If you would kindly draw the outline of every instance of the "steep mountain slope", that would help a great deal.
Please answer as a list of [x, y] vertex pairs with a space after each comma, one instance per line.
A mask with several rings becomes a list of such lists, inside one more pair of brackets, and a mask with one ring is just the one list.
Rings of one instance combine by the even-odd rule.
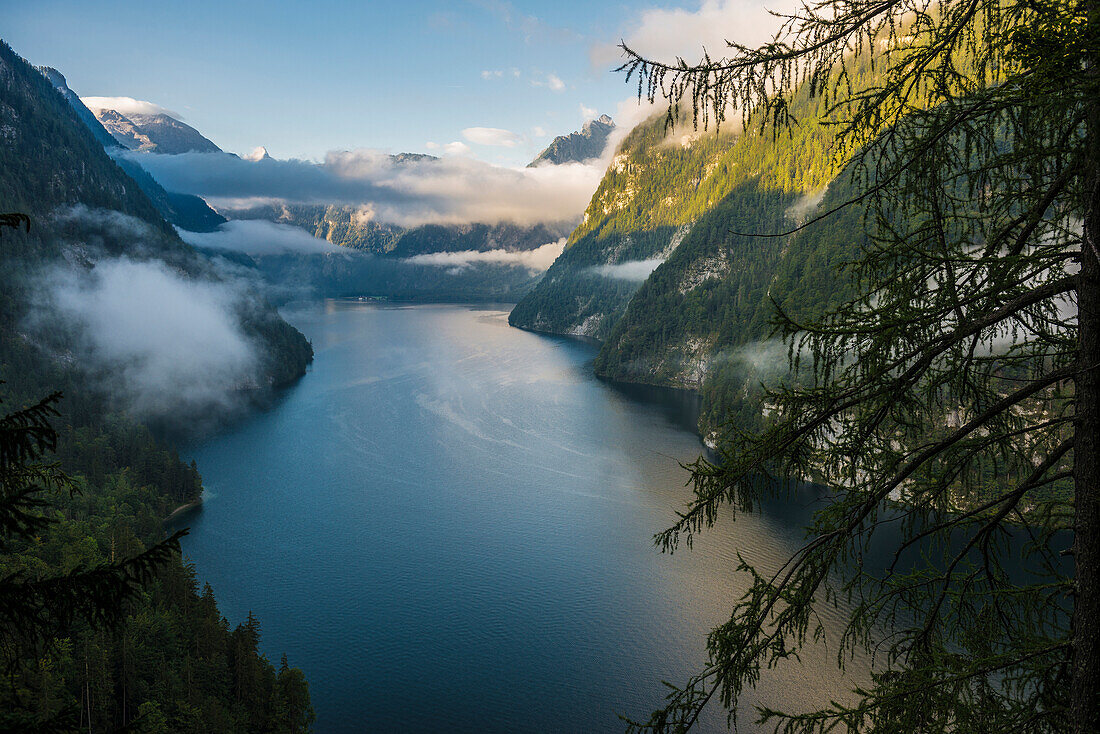
[[[3, 230], [0, 263], [0, 412], [6, 415], [59, 389], [65, 395], [52, 422], [58, 433], [57, 451], [48, 456], [74, 479], [73, 492], [46, 492], [33, 512], [49, 519], [32, 540], [6, 541], [0, 557], [0, 576], [6, 584], [100, 566], [135, 555], [164, 538], [163, 518], [180, 505], [198, 501], [202, 485], [196, 466], [183, 463], [175, 449], [132, 415], [126, 401], [110, 387], [115, 378], [154, 377], [166, 362], [140, 347], [156, 340], [176, 342], [190, 334], [205, 338], [204, 323], [171, 323], [170, 314], [197, 296], [229, 318], [259, 354], [236, 389], [284, 382], [302, 373], [312, 354], [309, 343], [265, 304], [232, 287], [178, 237], [138, 186], [107, 156], [102, 144], [50, 81], [0, 41], [0, 211], [29, 214], [31, 231]], [[210, 588], [200, 589], [193, 566], [176, 557], [164, 565], [153, 582], [141, 584], [114, 627], [91, 629], [79, 618], [71, 625], [62, 614], [41, 619], [47, 639], [30, 639], [17, 624], [0, 630], [5, 662], [0, 697], [0, 729], [7, 731], [141, 730], [152, 722], [157, 730], [246, 732], [275, 730], [275, 711], [310, 700], [300, 670], [277, 670], [258, 652], [259, 626], [253, 616], [234, 630], [220, 614]], [[147, 287], [141, 319], [151, 329], [132, 334], [125, 306], [141, 283], [122, 278], [100, 293], [87, 290], [113, 272], [153, 274], [152, 285], [170, 284], [186, 298], [172, 302], [170, 291]], [[122, 360], [96, 365], [102, 355], [82, 341], [95, 326], [106, 338], [95, 345], [124, 344]], [[70, 321], [40, 322], [62, 292], [73, 298]], [[149, 385], [148, 397], [157, 400], [176, 386], [162, 382]], [[239, 305], [222, 297], [232, 293], [242, 297]]]
[[[0, 168], [5, 172], [0, 181], [0, 210], [29, 213], [34, 223], [31, 234], [8, 238], [3, 249], [6, 323], [17, 316], [27, 285], [20, 279], [24, 271], [49, 260], [77, 255], [79, 260], [91, 265], [104, 256], [161, 261], [192, 278], [216, 281], [219, 275], [184, 243], [131, 178], [111, 159], [78, 114], [48, 80], [5, 45], [0, 46]], [[249, 305], [248, 314], [241, 313], [242, 324], [263, 346], [263, 364], [255, 376], [257, 384], [285, 383], [303, 372], [312, 352], [302, 336], [269, 309]], [[107, 221], [130, 223], [127, 236], [111, 236], [100, 223]], [[82, 233], [80, 221], [94, 220], [94, 240], [80, 241]], [[91, 217], [70, 216], [74, 207], [97, 214]]]
[[37, 68], [70, 104], [81, 120], [88, 128], [99, 143], [106, 149], [114, 148], [120, 145], [116, 139], [107, 131], [92, 112], [86, 107], [77, 94], [68, 87], [66, 78], [60, 71], [48, 66], [42, 66]]
[[130, 114], [125, 116], [112, 109], [100, 108], [92, 110], [97, 119], [110, 134], [125, 148], [142, 152], [153, 152], [163, 154], [178, 154], [190, 152], [221, 152], [220, 148], [192, 127], [166, 114]]
[[[595, 364], [597, 373], [608, 378], [693, 389], [703, 394], [702, 430], [709, 434], [727, 419], [754, 420], [761, 406], [750, 398], [762, 376], [785, 368], [787, 353], [769, 340], [775, 299], [798, 312], [817, 311], [841, 296], [847, 283], [836, 267], [853, 254], [862, 237], [856, 208], [793, 237], [753, 237], [742, 234], [783, 232], [815, 211], [823, 194], [832, 203], [843, 201], [851, 186], [847, 178], [836, 179], [839, 164], [831, 152], [832, 129], [810, 122], [778, 136], [753, 124], [737, 132], [695, 134], [683, 123], [668, 131], [660, 116], [638, 127], [623, 141], [580, 226], [571, 236], [568, 246], [535, 289], [511, 312], [510, 323], [526, 329], [594, 337], [604, 342]], [[791, 112], [796, 119], [818, 120], [825, 110], [804, 91], [795, 97]]]
[[538, 331], [606, 338], [629, 300], [655, 264], [675, 250], [689, 232], [693, 221], [714, 206], [724, 193], [716, 167], [735, 139], [728, 135], [668, 135], [662, 118], [655, 118], [633, 130], [620, 145], [578, 228], [571, 234], [565, 250], [533, 292], [514, 308], [509, 321], [514, 325]]
[[[124, 157], [115, 156], [115, 161], [137, 184], [167, 221], [186, 230], [202, 232], [212, 231], [227, 220], [207, 205], [200, 197], [166, 191], [138, 164]], [[103, 126], [96, 117], [67, 85], [65, 77], [58, 71], [50, 67], [38, 68], [70, 104], [79, 118], [108, 153], [116, 152], [122, 149], [121, 144]]]
[[554, 165], [570, 162], [582, 162], [600, 157], [603, 153], [609, 136], [615, 128], [612, 118], [607, 115], [602, 115], [596, 119], [587, 121], [580, 131], [557, 137], [527, 167], [532, 167], [549, 164]]

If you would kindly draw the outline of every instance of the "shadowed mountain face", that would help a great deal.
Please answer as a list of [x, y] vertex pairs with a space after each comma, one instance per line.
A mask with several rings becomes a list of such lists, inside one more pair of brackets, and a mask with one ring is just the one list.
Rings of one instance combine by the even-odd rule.
[[607, 115], [601, 115], [598, 119], [587, 121], [581, 130], [557, 138], [529, 164], [529, 167], [551, 164], [559, 164], [571, 162], [581, 162], [600, 157], [605, 149], [609, 135], [615, 127], [613, 120]]
[[106, 149], [117, 148], [119, 144], [111, 134], [98, 121], [93, 113], [86, 107], [77, 94], [68, 87], [66, 78], [56, 69], [46, 66], [40, 66], [39, 70], [71, 105], [78, 116], [99, 143]]
[[191, 152], [220, 152], [220, 148], [193, 128], [180, 121], [165, 114], [132, 114], [126, 117], [113, 109], [98, 109], [93, 111], [99, 121], [123, 147], [142, 152], [154, 152], [164, 154], [177, 154]]

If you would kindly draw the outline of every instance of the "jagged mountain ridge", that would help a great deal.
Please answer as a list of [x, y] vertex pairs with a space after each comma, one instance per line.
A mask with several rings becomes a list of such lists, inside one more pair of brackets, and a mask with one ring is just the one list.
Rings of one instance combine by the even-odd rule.
[[605, 114], [597, 118], [586, 122], [580, 131], [575, 131], [570, 134], [556, 137], [527, 167], [533, 167], [541, 165], [557, 165], [570, 162], [582, 162], [601, 157], [606, 147], [609, 136], [616, 126], [611, 117]]

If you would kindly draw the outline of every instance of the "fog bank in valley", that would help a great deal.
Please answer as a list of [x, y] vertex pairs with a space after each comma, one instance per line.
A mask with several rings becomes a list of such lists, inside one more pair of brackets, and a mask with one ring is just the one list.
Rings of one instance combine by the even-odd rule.
[[[165, 418], [233, 407], [240, 400], [243, 388], [256, 387], [261, 363], [258, 348], [241, 324], [244, 284], [215, 277], [190, 274], [150, 255], [157, 249], [149, 242], [150, 228], [144, 222], [117, 212], [76, 207], [59, 211], [55, 219], [71, 228], [83, 225], [84, 238], [64, 244], [64, 257], [36, 273], [32, 289], [37, 298], [22, 327], [33, 339], [79, 365], [116, 406], [140, 417]], [[122, 248], [128, 255], [105, 255]]]

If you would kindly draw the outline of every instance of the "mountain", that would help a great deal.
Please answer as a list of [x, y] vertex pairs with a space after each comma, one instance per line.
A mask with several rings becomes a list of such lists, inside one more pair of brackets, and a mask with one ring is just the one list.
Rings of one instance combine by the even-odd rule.
[[112, 109], [101, 108], [93, 111], [97, 119], [110, 134], [125, 148], [141, 152], [153, 152], [163, 154], [180, 154], [190, 152], [221, 152], [220, 148], [193, 128], [166, 114], [130, 114], [125, 116]]
[[117, 154], [123, 150], [123, 146], [104, 127], [97, 118], [68, 86], [65, 77], [58, 71], [50, 67], [38, 67], [40, 71], [69, 103], [78, 116], [99, 143], [114, 158], [116, 163], [129, 175], [167, 221], [186, 230], [201, 232], [211, 232], [227, 220], [206, 204], [200, 197], [166, 191], [136, 162]]
[[[456, 225], [438, 225], [434, 224], [406, 227], [379, 221], [363, 214], [359, 206], [280, 203], [276, 202], [236, 208], [221, 207], [221, 213], [231, 219], [259, 219], [295, 226], [333, 244], [363, 252], [397, 258], [406, 258], [436, 252], [448, 252], [504, 250], [511, 252], [530, 251], [566, 237], [576, 225], [576, 221], [545, 222], [533, 225], [518, 225], [507, 222], [493, 224], [479, 223]], [[570, 138], [604, 141], [614, 125], [606, 115], [585, 125], [585, 132], [562, 137], [557, 140]], [[389, 156], [394, 164], [421, 163], [439, 160], [435, 156], [417, 153], [401, 153]], [[263, 158], [265, 151], [253, 154]]]
[[[829, 127], [805, 124], [779, 136], [750, 122], [743, 130], [694, 134], [687, 119], [667, 130], [663, 114], [643, 123], [622, 141], [578, 228], [570, 236], [566, 248], [537, 285], [510, 313], [510, 324], [535, 331], [588, 336], [603, 342], [594, 366], [598, 375], [611, 379], [690, 389], [702, 394], [701, 431], [710, 439], [731, 416], [744, 425], [760, 418], [760, 401], [755, 399], [761, 378], [786, 369], [787, 352], [770, 341], [773, 299], [799, 314], [816, 313], [845, 294], [847, 283], [837, 271], [839, 263], [851, 257], [861, 240], [860, 213], [856, 207], [794, 236], [761, 238], [736, 233], [777, 233], [790, 229], [819, 207], [842, 201], [851, 187], [830, 150], [832, 136]], [[824, 111], [805, 89], [793, 101], [792, 114], [799, 119], [819, 119]]]
[[336, 205], [306, 205], [273, 203], [238, 209], [222, 209], [233, 219], [260, 219], [300, 227], [315, 236], [334, 244], [361, 252], [397, 258], [404, 258], [435, 252], [485, 251], [502, 249], [511, 252], [532, 250], [567, 236], [573, 226], [573, 222], [520, 225], [504, 222], [496, 224], [426, 225], [407, 228], [361, 216], [357, 207]]
[[[224, 276], [183, 242], [138, 185], [106, 153], [104, 140], [56, 85], [0, 41], [0, 211], [29, 215], [30, 230], [3, 229], [0, 243], [0, 415], [7, 415], [58, 390], [63, 395], [49, 419], [59, 438], [47, 457], [72, 478], [71, 491], [43, 492], [26, 516], [44, 519], [28, 541], [6, 529], [0, 563], [0, 583], [9, 597], [21, 585], [87, 571], [94, 577], [115, 577], [109, 565], [140, 554], [165, 538], [164, 518], [175, 509], [201, 500], [202, 480], [195, 466], [182, 461], [176, 448], [136, 412], [137, 400], [162, 407], [169, 391], [180, 397], [213, 381], [203, 348], [223, 349], [205, 326], [212, 324], [234, 340], [236, 368], [220, 382], [242, 400], [300, 376], [313, 356], [308, 341], [253, 292]], [[80, 608], [69, 623], [65, 613], [40, 615], [34, 635], [18, 623], [0, 630], [5, 652], [4, 686], [0, 686], [0, 731], [129, 730], [155, 721], [162, 731], [275, 731], [275, 711], [310, 700], [299, 670], [274, 668], [259, 650], [259, 624], [253, 616], [232, 630], [217, 607], [211, 588], [199, 585], [194, 567], [175, 554], [158, 565], [154, 579], [137, 583], [123, 608], [114, 591], [88, 605], [108, 608], [110, 627], [89, 627]], [[181, 429], [220, 410], [216, 401], [203, 410], [163, 417]], [[191, 386], [175, 384], [181, 375]]]
[[570, 162], [582, 162], [600, 157], [603, 153], [610, 135], [615, 128], [612, 118], [605, 114], [593, 120], [587, 121], [580, 130], [563, 136], [559, 136], [528, 165], [528, 167], [551, 164], [555, 165]]
[[246, 155], [242, 156], [243, 159], [251, 161], [270, 160], [271, 158], [265, 146], [257, 146], [253, 151]]
[[552, 265], [534, 291], [518, 304], [509, 318], [513, 324], [530, 330], [605, 339], [646, 276], [643, 263], [655, 263], [667, 257], [683, 240], [695, 219], [713, 206], [721, 196], [722, 180], [716, 165], [733, 140], [729, 136], [688, 138], [677, 144], [669, 144], [662, 118], [656, 118], [635, 128], [620, 144], [577, 229], [572, 232], [563, 255]]
[[[52, 80], [26, 63], [7, 46], [0, 43], [0, 94], [0, 126], [5, 144], [0, 147], [0, 210], [26, 212], [35, 224], [29, 234], [5, 239], [5, 247], [1, 249], [8, 324], [28, 305], [19, 296], [26, 296], [27, 285], [20, 276], [50, 260], [75, 260], [91, 266], [100, 258], [120, 257], [160, 261], [195, 281], [217, 282], [221, 276], [189, 246], [183, 242], [137, 183], [112, 159], [77, 110], [54, 85], [59, 75]], [[252, 302], [240, 315], [243, 328], [254, 336], [264, 348], [253, 379], [256, 385], [285, 384], [303, 373], [312, 356], [307, 341], [271, 309]], [[76, 216], [71, 213], [88, 211], [90, 216]]]
[[508, 222], [493, 224], [424, 225], [404, 231], [394, 240], [393, 247], [386, 253], [389, 257], [406, 258], [429, 253], [503, 250], [507, 252], [519, 252], [532, 250], [568, 236], [570, 224], [550, 224], [518, 225]]

